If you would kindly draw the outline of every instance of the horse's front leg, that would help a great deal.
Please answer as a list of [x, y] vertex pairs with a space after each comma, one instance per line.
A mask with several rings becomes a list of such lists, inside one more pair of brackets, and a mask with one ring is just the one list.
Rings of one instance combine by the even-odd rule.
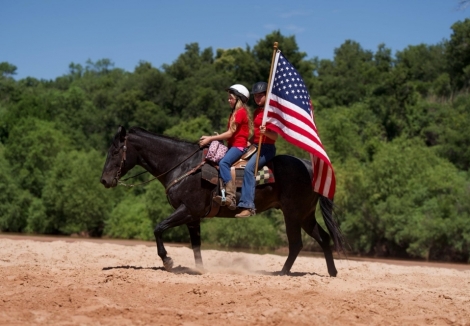
[[180, 205], [169, 217], [162, 221], [156, 226], [154, 230], [154, 234], [156, 239], [157, 251], [160, 258], [162, 259], [164, 267], [167, 271], [171, 271], [173, 264], [173, 260], [167, 256], [167, 252], [164, 246], [162, 236], [163, 232], [168, 229], [174, 227], [189, 223], [192, 221], [193, 217], [189, 215], [189, 211], [185, 205]]
[[196, 266], [198, 269], [202, 269], [203, 265], [201, 253], [201, 244], [200, 225], [200, 221], [199, 219], [187, 224], [190, 236], [191, 244], [193, 250]]

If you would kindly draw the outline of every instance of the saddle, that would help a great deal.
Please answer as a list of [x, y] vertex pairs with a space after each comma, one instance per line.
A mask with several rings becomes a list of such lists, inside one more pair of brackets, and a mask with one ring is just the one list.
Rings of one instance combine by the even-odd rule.
[[[223, 181], [219, 176], [219, 165], [206, 159], [205, 164], [202, 165], [201, 170], [202, 179], [207, 181], [217, 186], [212, 193], [213, 198], [218, 195], [223, 185]], [[242, 155], [240, 159], [233, 164], [231, 168], [231, 174], [237, 188], [242, 186], [245, 169], [247, 163], [250, 158], [258, 149], [254, 146], [250, 146], [246, 152]], [[269, 162], [259, 170], [256, 176], [256, 186], [275, 182], [273, 171], [273, 166], [271, 162]], [[209, 211], [204, 217], [210, 218], [215, 216], [218, 214], [220, 207], [217, 203], [211, 200], [211, 207]], [[202, 160], [204, 161], [208, 151], [208, 147], [203, 150], [203, 156]]]
[[[251, 156], [256, 153], [257, 149], [255, 146], [250, 146], [246, 152], [241, 156], [239, 160], [232, 164], [231, 168], [231, 172], [232, 180], [234, 180], [236, 187], [239, 188], [242, 186], [245, 169], [247, 163]], [[215, 163], [209, 162], [211, 161], [207, 161], [202, 167], [202, 179], [206, 180], [213, 184], [223, 184], [219, 176], [219, 166]], [[265, 166], [261, 167], [256, 175], [256, 185], [266, 184], [275, 182], [272, 163], [268, 162]], [[205, 155], [205, 152], [202, 154]]]
[[[223, 182], [219, 175], [219, 166], [218, 164], [205, 159], [206, 156], [209, 149], [204, 147], [202, 154], [202, 160], [205, 164], [201, 165], [201, 178], [217, 186], [212, 192], [212, 199], [213, 199], [220, 194], [220, 190], [223, 186]], [[243, 177], [245, 173], [245, 168], [251, 156], [258, 151], [256, 147], [252, 145], [248, 149], [240, 158], [239, 160], [232, 164], [230, 171], [232, 175], [232, 180], [234, 180], [237, 188], [241, 187], [243, 183]], [[256, 175], [256, 186], [275, 182], [272, 163], [270, 162], [260, 169]], [[220, 205], [215, 201], [211, 199], [211, 206], [205, 217], [210, 218], [215, 216], [219, 213]]]

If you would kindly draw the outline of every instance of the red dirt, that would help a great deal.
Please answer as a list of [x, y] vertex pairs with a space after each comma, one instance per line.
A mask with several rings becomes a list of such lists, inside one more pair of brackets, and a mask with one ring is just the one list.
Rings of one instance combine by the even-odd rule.
[[338, 278], [328, 278], [324, 258], [299, 256], [292, 269], [292, 276], [276, 276], [286, 257], [268, 254], [264, 255], [208, 250], [202, 252], [206, 270], [202, 274], [194, 268], [193, 254], [189, 248], [178, 246], [166, 246], [175, 263], [175, 270], [171, 273], [165, 271], [152, 243], [147, 242], [63, 239], [39, 237], [10, 236], [3, 234], [0, 239], [0, 325], [211, 325], [470, 325], [470, 265], [446, 264], [418, 264], [410, 262], [392, 263], [351, 260], [336, 260]]

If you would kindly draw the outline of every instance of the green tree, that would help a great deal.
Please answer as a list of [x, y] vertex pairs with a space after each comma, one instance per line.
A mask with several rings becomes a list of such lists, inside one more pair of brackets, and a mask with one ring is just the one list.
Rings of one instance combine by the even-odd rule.
[[452, 104], [446, 105], [433, 105], [432, 107], [434, 110], [430, 112], [434, 118], [430, 124], [426, 131], [433, 134], [435, 138], [435, 144], [439, 153], [453, 163], [460, 169], [464, 171], [468, 171], [470, 167], [470, 136], [466, 130], [470, 124], [470, 96], [459, 96]]
[[202, 65], [212, 63], [213, 59], [212, 49], [208, 48], [201, 53], [200, 48], [198, 43], [192, 43], [185, 46], [185, 53], [181, 54], [177, 59], [172, 65], [163, 65], [164, 71], [171, 76], [177, 81], [181, 81], [186, 79], [192, 76], [200, 69]]
[[398, 51], [396, 55], [396, 62], [397, 68], [405, 70], [409, 80], [412, 80], [418, 92], [424, 96], [427, 96], [432, 90], [432, 84], [439, 76], [446, 72], [447, 67], [445, 53], [445, 43], [441, 43], [436, 45], [430, 45], [422, 44], [414, 46], [409, 46], [402, 51]]
[[62, 133], [56, 129], [54, 123], [30, 118], [26, 118], [18, 123], [11, 131], [5, 149], [5, 156], [12, 166], [12, 170], [22, 188], [29, 190], [35, 197], [41, 197], [42, 193], [42, 189], [45, 183], [47, 173], [52, 167], [56, 157], [60, 152], [69, 149], [70, 143], [69, 139]]
[[289, 61], [299, 72], [308, 86], [311, 82], [311, 78], [313, 77], [313, 67], [312, 62], [304, 60], [307, 55], [305, 52], [300, 52], [294, 35], [287, 37], [281, 34], [282, 33], [278, 30], [269, 34], [263, 39], [259, 40], [253, 48], [253, 55], [258, 68], [259, 74], [255, 80], [251, 81], [251, 83], [259, 81], [267, 81], [269, 77], [273, 53], [274, 42], [278, 42], [278, 47], [287, 58]]
[[214, 219], [206, 221], [202, 224], [201, 231], [202, 240], [225, 247], [246, 248], [253, 248], [257, 249], [264, 248], [274, 248], [282, 242], [277, 231], [271, 222], [266, 218], [261, 216], [257, 216], [246, 219]]
[[26, 226], [27, 212], [29, 205], [31, 201], [31, 197], [28, 192], [21, 189], [18, 185], [9, 163], [4, 157], [4, 147], [0, 142], [0, 231], [18, 232], [22, 232]]
[[454, 90], [457, 91], [469, 87], [470, 69], [470, 52], [468, 48], [468, 45], [470, 41], [470, 19], [466, 18], [463, 22], [459, 21], [452, 25], [453, 34], [447, 44], [446, 49], [446, 55], [449, 68], [449, 73]]
[[324, 146], [329, 156], [331, 161], [337, 163], [346, 161], [351, 157], [364, 162], [371, 160], [373, 155], [385, 137], [384, 133], [377, 119], [365, 104], [356, 104], [348, 108], [337, 107], [333, 110], [321, 110], [316, 116], [316, 122], [318, 130]]
[[[227, 79], [231, 80], [232, 84], [239, 83], [249, 87], [253, 83], [260, 78], [259, 68], [249, 47], [245, 48], [247, 49], [236, 48], [224, 50], [225, 49], [218, 49], [216, 55], [214, 63], [217, 73], [227, 75]], [[263, 80], [268, 79], [265, 76]]]
[[168, 115], [166, 111], [156, 104], [152, 102], [148, 101], [142, 101], [137, 104], [137, 107], [134, 113], [134, 121], [130, 124], [135, 125], [156, 133], [162, 134], [164, 131], [172, 126], [176, 120]]
[[210, 121], [205, 116], [201, 116], [187, 121], [182, 121], [178, 124], [168, 129], [164, 133], [165, 135], [177, 138], [184, 140], [196, 142], [202, 135], [212, 134], [213, 132]]
[[[80, 233], [96, 236], [101, 235], [112, 203], [110, 199], [111, 192], [105, 190], [97, 180], [101, 172], [102, 158], [96, 151], [84, 152], [75, 151], [67, 152], [62, 151], [56, 156], [46, 182], [42, 198], [48, 219], [43, 222], [47, 224], [40, 225], [38, 230], [50, 233], [61, 233], [65, 234]], [[38, 227], [38, 222], [36, 224], [32, 229]]]
[[150, 240], [154, 239], [152, 222], [148, 215], [148, 214], [144, 200], [141, 196], [128, 195], [114, 207], [108, 220], [106, 220], [106, 225], [104, 230], [104, 234], [111, 237], [116, 238]]
[[170, 114], [173, 114], [174, 103], [177, 86], [173, 79], [170, 75], [155, 68], [148, 62], [141, 61], [135, 69], [134, 74], [121, 83], [122, 90], [134, 88], [142, 92], [143, 99], [154, 103]]
[[[99, 74], [106, 74], [110, 71], [113, 66], [114, 68], [114, 64], [110, 59], [106, 58], [103, 58], [105, 59], [96, 60], [98, 61], [94, 62], [90, 59], [89, 58], [86, 62], [86, 66], [85, 70]], [[75, 67], [78, 68], [80, 67]]]
[[330, 106], [335, 105], [344, 106], [348, 106], [365, 99], [369, 85], [373, 82], [375, 65], [373, 61], [373, 52], [362, 49], [359, 43], [347, 39], [339, 48], [335, 49], [334, 61], [322, 60], [318, 68], [318, 79], [317, 86], [320, 89], [313, 94], [321, 94], [322, 98], [319, 99], [322, 106]]
[[5, 78], [9, 78], [14, 77], [12, 76], [16, 74], [17, 67], [14, 65], [7, 62], [0, 62], [0, 77]]
[[[341, 225], [348, 238], [357, 240], [352, 242], [353, 249], [365, 253], [373, 253], [377, 255], [408, 256], [431, 259], [449, 259], [468, 260], [468, 241], [470, 228], [462, 224], [462, 220], [468, 219], [469, 209], [464, 198], [468, 195], [468, 181], [450, 163], [436, 155], [433, 150], [422, 146], [418, 141], [398, 139], [381, 147], [374, 157], [374, 161], [367, 166], [351, 164], [347, 171], [340, 172], [337, 176], [340, 185], [336, 202], [344, 211], [345, 218]], [[462, 232], [457, 232], [458, 227]]]

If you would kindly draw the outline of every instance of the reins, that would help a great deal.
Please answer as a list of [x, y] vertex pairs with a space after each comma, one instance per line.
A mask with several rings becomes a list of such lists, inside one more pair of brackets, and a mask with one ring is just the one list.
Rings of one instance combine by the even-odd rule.
[[[186, 161], [190, 158], [200, 150], [199, 148], [183, 160], [165, 172], [157, 176], [152, 179], [136, 184], [127, 184], [122, 182], [138, 176], [149, 171], [142, 172], [134, 176], [125, 179], [121, 181], [119, 179], [121, 171], [123, 165], [126, 160], [127, 144], [127, 137], [126, 135], [125, 140], [123, 147], [123, 153], [121, 161], [120, 167], [117, 173], [116, 178], [118, 181], [118, 185], [127, 187], [131, 187], [143, 185], [155, 180], [163, 176], [173, 170], [180, 165]], [[185, 177], [195, 172], [198, 168], [202, 166], [205, 162], [199, 164], [194, 168], [193, 168], [182, 176], [179, 177], [170, 183], [170, 184], [166, 189], [166, 193], [169, 188], [175, 184], [180, 181]]]
[[137, 174], [121, 180], [123, 181], [127, 181], [127, 180], [135, 178], [143, 174], [148, 173], [148, 171], [144, 171], [142, 172]]

